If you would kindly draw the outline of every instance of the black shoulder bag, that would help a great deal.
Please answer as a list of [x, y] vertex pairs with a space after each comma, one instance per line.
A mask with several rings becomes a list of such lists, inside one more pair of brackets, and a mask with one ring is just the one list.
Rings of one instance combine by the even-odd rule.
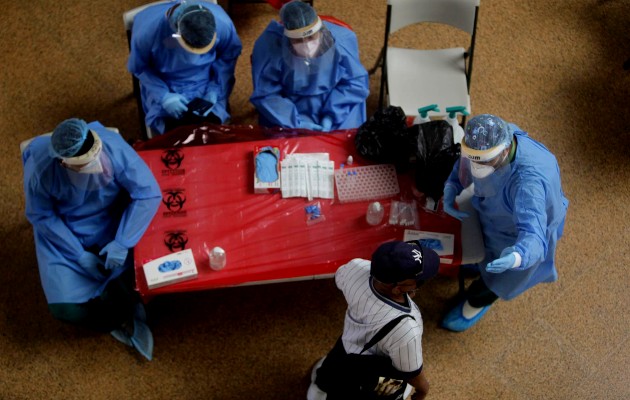
[[[389, 322], [379, 330], [363, 348], [359, 354], [347, 354], [340, 337], [317, 372], [316, 384], [327, 393], [327, 400], [344, 399], [384, 400], [402, 399], [406, 381], [415, 376], [417, 372], [412, 373], [399, 371], [393, 367], [389, 356], [367, 355], [362, 354], [381, 340], [404, 318], [414, 318], [409, 315], [402, 315]], [[388, 395], [379, 394], [385, 383], [393, 381], [403, 381], [399, 389]]]

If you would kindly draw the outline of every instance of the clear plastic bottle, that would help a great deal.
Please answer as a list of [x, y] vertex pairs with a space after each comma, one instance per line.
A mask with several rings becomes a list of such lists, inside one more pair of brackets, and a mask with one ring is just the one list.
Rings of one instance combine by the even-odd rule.
[[384, 209], [380, 202], [376, 201], [369, 204], [366, 215], [366, 220], [369, 225], [375, 226], [381, 223], [383, 219], [384, 215]]
[[220, 247], [214, 247], [209, 254], [209, 258], [210, 266], [213, 270], [220, 270], [224, 268], [226, 264], [226, 254], [224, 250]]

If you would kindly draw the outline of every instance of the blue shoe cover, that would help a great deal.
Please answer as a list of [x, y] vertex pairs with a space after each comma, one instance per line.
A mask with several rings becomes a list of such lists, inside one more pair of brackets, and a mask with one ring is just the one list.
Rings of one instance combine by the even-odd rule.
[[134, 319], [138, 319], [142, 322], [146, 323], [147, 320], [146, 313], [144, 305], [140, 302], [139, 302], [135, 304], [134, 313]]
[[445, 317], [442, 321], [441, 326], [446, 329], [452, 331], [457, 332], [461, 332], [466, 330], [471, 327], [479, 321], [488, 310], [490, 307], [490, 305], [483, 307], [481, 311], [477, 315], [471, 319], [468, 319], [463, 316], [463, 308], [465, 301], [463, 301], [452, 309]]
[[153, 337], [150, 328], [143, 322], [135, 318], [134, 323], [134, 335], [130, 338], [134, 348], [147, 359], [150, 360], [152, 359], [153, 346], [154, 346]]
[[124, 329], [117, 329], [110, 332], [113, 337], [117, 340], [128, 346], [133, 346], [130, 336], [126, 333]]
[[265, 147], [257, 154], [255, 162], [256, 175], [261, 182], [275, 182], [278, 178], [278, 172], [277, 168], [278, 160], [277, 155], [273, 151], [271, 147]]

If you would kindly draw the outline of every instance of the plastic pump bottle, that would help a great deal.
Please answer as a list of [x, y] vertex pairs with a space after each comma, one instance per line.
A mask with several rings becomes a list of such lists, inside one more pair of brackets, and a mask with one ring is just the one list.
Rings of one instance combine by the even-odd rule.
[[460, 125], [457, 118], [458, 112], [464, 116], [470, 115], [469, 114], [464, 106], [455, 106], [453, 107], [448, 107], [444, 110], [448, 113], [447, 120], [452, 127], [453, 131], [453, 137], [454, 143], [461, 143], [463, 139], [464, 135], [464, 130]]
[[384, 215], [384, 209], [380, 202], [376, 201], [369, 204], [366, 215], [366, 220], [369, 225], [375, 226], [381, 223], [383, 219]]
[[428, 116], [428, 112], [431, 111], [437, 112], [441, 111], [438, 108], [437, 104], [433, 104], [423, 107], [419, 108], [418, 111], [419, 115], [415, 118], [413, 123], [414, 125], [423, 123], [428, 122], [431, 120]]

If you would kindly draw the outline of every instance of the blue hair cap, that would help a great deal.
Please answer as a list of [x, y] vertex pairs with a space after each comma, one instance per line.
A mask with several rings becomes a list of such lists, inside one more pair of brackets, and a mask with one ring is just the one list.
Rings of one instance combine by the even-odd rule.
[[469, 147], [476, 150], [487, 150], [503, 144], [510, 144], [512, 140], [512, 135], [507, 123], [499, 117], [489, 114], [480, 114], [470, 119], [466, 126], [464, 140], [465, 144]]
[[280, 17], [286, 30], [294, 30], [303, 28], [309, 26], [317, 21], [317, 15], [314, 9], [308, 4], [298, 0], [292, 1], [283, 5], [280, 11]]
[[58, 157], [65, 158], [74, 157], [82, 147], [87, 136], [88, 130], [87, 123], [83, 120], [75, 118], [71, 118], [60, 123], [53, 132], [51, 139], [51, 143], [53, 151]]

